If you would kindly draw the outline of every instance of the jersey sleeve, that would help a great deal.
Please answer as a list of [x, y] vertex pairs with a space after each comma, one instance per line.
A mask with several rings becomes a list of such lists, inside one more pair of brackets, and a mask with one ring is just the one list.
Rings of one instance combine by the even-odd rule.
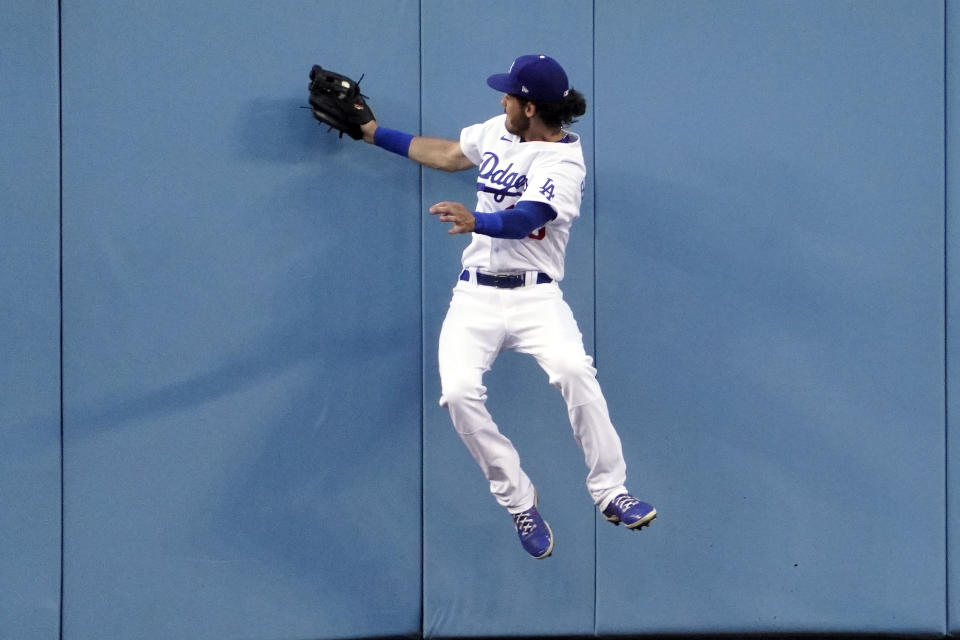
[[460, 147], [465, 156], [475, 165], [479, 166], [482, 156], [482, 142], [484, 135], [485, 125], [481, 123], [472, 125], [462, 129], [460, 136]]
[[585, 171], [581, 165], [568, 161], [557, 161], [534, 167], [528, 176], [528, 184], [520, 201], [531, 201], [544, 203], [552, 207], [557, 212], [557, 220], [571, 220], [580, 216], [580, 206], [584, 189]]

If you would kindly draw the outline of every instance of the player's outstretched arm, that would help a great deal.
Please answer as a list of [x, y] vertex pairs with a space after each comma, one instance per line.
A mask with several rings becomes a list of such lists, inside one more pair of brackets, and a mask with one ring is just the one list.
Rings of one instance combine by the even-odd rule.
[[419, 163], [432, 168], [453, 172], [473, 168], [473, 164], [462, 152], [459, 141], [420, 136], [413, 138], [408, 153], [410, 158]]
[[458, 141], [422, 136], [413, 136], [400, 132], [379, 127], [375, 119], [361, 126], [364, 141], [405, 156], [418, 163], [431, 168], [452, 172], [473, 168], [473, 164], [463, 153]]

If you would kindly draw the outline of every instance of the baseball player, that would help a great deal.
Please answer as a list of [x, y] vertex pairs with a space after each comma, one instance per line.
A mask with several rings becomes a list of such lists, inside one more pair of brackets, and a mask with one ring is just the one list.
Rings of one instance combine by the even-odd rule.
[[554, 547], [553, 532], [537, 511], [537, 493], [511, 441], [502, 434], [486, 409], [483, 376], [501, 351], [510, 349], [533, 356], [566, 401], [571, 426], [589, 469], [586, 482], [591, 497], [606, 520], [635, 530], [648, 524], [658, 515], [652, 506], [633, 497], [625, 487], [626, 467], [620, 442], [574, 317], [558, 286], [564, 275], [565, 250], [572, 225], [579, 215], [586, 171], [579, 135], [563, 128], [585, 113], [586, 103], [582, 94], [569, 87], [567, 75], [559, 63], [547, 55], [525, 55], [515, 59], [508, 72], [489, 76], [486, 84], [501, 93], [502, 114], [462, 130], [458, 141], [411, 135], [382, 127], [373, 118], [359, 127], [364, 140], [429, 167], [449, 171], [478, 168], [476, 208], [471, 209], [458, 202], [437, 202], [428, 211], [450, 226], [449, 234], [472, 233], [472, 240], [462, 254], [462, 267], [439, 338], [439, 367], [442, 390], [440, 405], [448, 409], [454, 428], [485, 475], [494, 498], [510, 513], [524, 549], [536, 559], [550, 556]]

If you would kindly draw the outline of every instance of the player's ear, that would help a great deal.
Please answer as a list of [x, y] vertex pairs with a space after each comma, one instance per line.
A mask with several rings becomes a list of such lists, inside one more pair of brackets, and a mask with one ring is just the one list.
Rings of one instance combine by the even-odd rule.
[[536, 113], [536, 105], [531, 101], [527, 101], [524, 105], [524, 113], [527, 118], [532, 118]]

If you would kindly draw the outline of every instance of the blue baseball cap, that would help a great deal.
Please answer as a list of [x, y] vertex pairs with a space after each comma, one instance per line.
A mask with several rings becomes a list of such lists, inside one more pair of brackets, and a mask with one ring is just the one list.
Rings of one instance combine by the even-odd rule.
[[492, 88], [507, 94], [516, 95], [532, 101], [553, 102], [561, 101], [569, 92], [568, 78], [564, 70], [557, 61], [547, 55], [522, 55], [515, 60], [506, 74], [491, 75], [487, 80], [487, 84]]

